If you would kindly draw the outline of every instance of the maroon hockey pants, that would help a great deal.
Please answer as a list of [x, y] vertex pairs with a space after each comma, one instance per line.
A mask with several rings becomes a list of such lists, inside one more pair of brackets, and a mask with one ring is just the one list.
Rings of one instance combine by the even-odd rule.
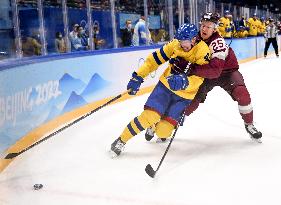
[[219, 78], [213, 79], [205, 79], [203, 83], [200, 87], [198, 92], [194, 99], [188, 107], [185, 112], [187, 116], [188, 116], [197, 109], [200, 103], [204, 103], [205, 100], [209, 91], [211, 91], [215, 86], [219, 86], [225, 90], [232, 98], [233, 100], [238, 102], [239, 110], [240, 114], [242, 118], [246, 124], [251, 124], [253, 121], [253, 112], [251, 104], [251, 100], [250, 95], [246, 87], [242, 74], [237, 70], [232, 72], [222, 74]]

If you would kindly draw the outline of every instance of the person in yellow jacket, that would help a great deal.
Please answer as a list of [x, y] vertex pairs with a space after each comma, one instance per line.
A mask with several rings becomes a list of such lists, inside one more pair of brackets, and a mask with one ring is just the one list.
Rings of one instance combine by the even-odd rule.
[[265, 19], [266, 18], [262, 17], [260, 19], [260, 25], [258, 29], [258, 35], [262, 35], [262, 37], [265, 33], [266, 29], [266, 24]]
[[259, 27], [260, 27], [260, 22], [257, 18], [257, 16], [255, 12], [253, 16], [253, 17], [248, 19], [248, 22], [247, 22], [249, 29], [249, 36], [257, 36]]
[[219, 25], [218, 29], [221, 36], [225, 38], [231, 38], [232, 34], [231, 20], [230, 19], [231, 15], [229, 11], [227, 10], [226, 10], [223, 17], [221, 17], [219, 21]]
[[178, 30], [174, 39], [148, 56], [143, 65], [135, 72], [133, 72], [132, 77], [127, 86], [128, 94], [135, 95], [143, 82], [145, 77], [156, 70], [162, 64], [169, 61], [168, 67], [161, 76], [159, 81], [145, 103], [144, 110], [141, 114], [130, 121], [121, 134], [111, 145], [111, 149], [112, 157], [119, 156], [123, 150], [125, 145], [129, 140], [142, 131], [155, 125], [155, 132], [159, 138], [165, 138], [169, 137], [176, 126], [179, 122], [182, 115], [186, 107], [191, 103], [204, 79], [194, 75], [189, 76], [188, 74], [190, 63], [202, 65], [208, 63], [210, 59], [210, 50], [206, 43], [201, 40], [197, 41], [196, 36], [198, 33], [196, 26], [192, 24], [183, 24]]
[[245, 27], [241, 26], [240, 26], [234, 34], [234, 37], [237, 38], [246, 38], [248, 36], [248, 32]]
[[34, 56], [35, 55], [40, 56], [41, 54], [41, 50], [42, 46], [39, 40], [39, 34], [36, 34], [36, 33], [31, 36], [33, 37], [29, 37], [23, 36], [22, 41], [22, 46], [23, 56], [26, 57]]

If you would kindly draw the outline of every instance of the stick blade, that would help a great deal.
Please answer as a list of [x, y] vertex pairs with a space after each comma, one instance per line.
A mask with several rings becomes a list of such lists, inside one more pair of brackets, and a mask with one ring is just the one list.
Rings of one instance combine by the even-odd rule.
[[152, 178], [154, 178], [156, 173], [153, 169], [151, 165], [149, 164], [148, 164], [145, 169], [146, 173]]
[[18, 156], [20, 154], [16, 153], [10, 153], [6, 155], [5, 159], [12, 159]]

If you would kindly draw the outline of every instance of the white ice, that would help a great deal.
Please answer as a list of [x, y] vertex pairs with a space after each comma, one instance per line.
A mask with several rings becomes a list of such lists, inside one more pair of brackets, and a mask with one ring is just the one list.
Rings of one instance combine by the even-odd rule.
[[[156, 168], [168, 144], [156, 144], [155, 140], [146, 143], [143, 132], [127, 143], [124, 153], [118, 158], [112, 160], [108, 154], [109, 146], [119, 135], [131, 119], [141, 113], [148, 94], [106, 107], [50, 139], [19, 156], [0, 174], [0, 205], [59, 205], [63, 204], [72, 205], [207, 205], [281, 205], [281, 130], [280, 125], [281, 107], [281, 59], [271, 55], [266, 59], [260, 59], [247, 63], [241, 64], [241, 69], [250, 92], [254, 109], [254, 118], [256, 127], [263, 132], [262, 144], [255, 143], [249, 137], [244, 128], [243, 122], [238, 112], [238, 106], [222, 89], [216, 88], [210, 92], [205, 103], [200, 105], [199, 109], [186, 120], [184, 126], [180, 127], [173, 143], [155, 179], [150, 178], [144, 171], [145, 166], [149, 163]], [[35, 191], [32, 186], [37, 183], [45, 185], [41, 190]]]

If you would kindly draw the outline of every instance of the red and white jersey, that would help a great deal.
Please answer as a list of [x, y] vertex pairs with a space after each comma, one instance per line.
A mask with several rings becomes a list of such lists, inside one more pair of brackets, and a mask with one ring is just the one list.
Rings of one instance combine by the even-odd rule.
[[[208, 39], [204, 41], [208, 45], [211, 52], [211, 56], [209, 64], [203, 65], [195, 65], [191, 72], [191, 74], [210, 79], [218, 78], [221, 74], [231, 72], [235, 70], [238, 70], [239, 68], [238, 62], [234, 52], [226, 43], [224, 39], [220, 36], [218, 32], [216, 32]], [[199, 36], [197, 37], [201, 40], [204, 40]]]

